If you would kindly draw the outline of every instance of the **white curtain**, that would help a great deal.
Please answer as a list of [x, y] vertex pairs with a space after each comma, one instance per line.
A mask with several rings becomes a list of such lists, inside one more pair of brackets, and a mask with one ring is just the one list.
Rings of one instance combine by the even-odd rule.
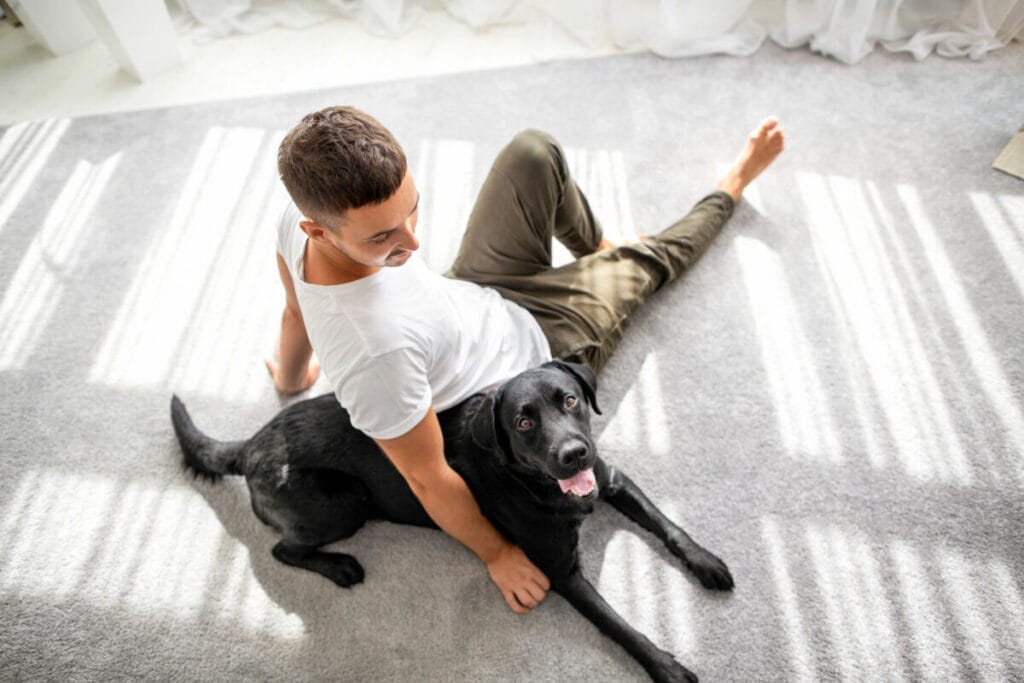
[[411, 29], [427, 10], [441, 9], [475, 29], [495, 24], [553, 21], [588, 46], [613, 45], [629, 49], [648, 49], [667, 58], [719, 53], [745, 56], [756, 52], [767, 37], [787, 48], [803, 46], [852, 65], [880, 45], [890, 51], [907, 51], [920, 60], [934, 52], [943, 56], [978, 59], [1016, 38], [1024, 40], [1024, 0], [718, 0], [712, 3], [705, 0], [177, 0], [179, 29], [205, 39], [237, 32], [253, 33], [273, 26], [304, 27], [339, 15], [357, 19], [371, 33], [396, 37]]

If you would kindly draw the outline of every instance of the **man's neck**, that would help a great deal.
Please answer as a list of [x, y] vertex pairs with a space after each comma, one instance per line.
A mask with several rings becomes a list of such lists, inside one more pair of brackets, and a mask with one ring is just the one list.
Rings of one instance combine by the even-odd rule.
[[341, 254], [329, 255], [312, 240], [307, 240], [303, 262], [305, 281], [311, 284], [327, 286], [350, 283], [376, 273], [380, 270], [381, 266], [366, 266], [353, 261]]

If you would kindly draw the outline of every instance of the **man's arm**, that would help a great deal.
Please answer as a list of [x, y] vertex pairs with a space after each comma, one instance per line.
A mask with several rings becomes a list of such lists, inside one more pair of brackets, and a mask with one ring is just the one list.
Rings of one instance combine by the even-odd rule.
[[310, 387], [316, 381], [320, 368], [319, 363], [312, 357], [313, 351], [310, 344], [289, 271], [281, 255], [277, 253], [277, 264], [280, 277], [286, 296], [286, 303], [282, 318], [281, 330], [277, 351], [278, 359], [266, 358], [265, 362], [277, 389], [286, 394], [298, 393]]
[[428, 514], [439, 527], [473, 551], [486, 565], [491, 578], [501, 591], [511, 609], [523, 615], [543, 600], [549, 588], [549, 582], [542, 572], [530, 561], [519, 547], [507, 541], [482, 514], [472, 494], [461, 476], [450, 467], [444, 457], [442, 431], [432, 407], [421, 422], [409, 432], [401, 437], [375, 440], [406, 480]]

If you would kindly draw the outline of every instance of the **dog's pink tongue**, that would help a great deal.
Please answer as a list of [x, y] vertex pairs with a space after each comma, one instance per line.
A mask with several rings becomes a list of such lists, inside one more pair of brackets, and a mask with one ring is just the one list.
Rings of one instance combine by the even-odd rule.
[[596, 485], [595, 477], [592, 469], [587, 469], [578, 473], [570, 479], [558, 480], [558, 483], [563, 493], [567, 493], [571, 492], [578, 496], [585, 496], [592, 492]]

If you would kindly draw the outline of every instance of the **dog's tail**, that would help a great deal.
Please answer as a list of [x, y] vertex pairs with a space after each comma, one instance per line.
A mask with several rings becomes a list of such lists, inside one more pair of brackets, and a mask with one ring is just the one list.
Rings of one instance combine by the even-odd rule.
[[171, 402], [171, 416], [174, 429], [183, 453], [183, 464], [196, 475], [209, 481], [218, 481], [223, 474], [241, 474], [238, 459], [243, 449], [245, 441], [229, 442], [218, 441], [207, 436], [196, 427], [184, 405], [177, 395], [173, 395]]

